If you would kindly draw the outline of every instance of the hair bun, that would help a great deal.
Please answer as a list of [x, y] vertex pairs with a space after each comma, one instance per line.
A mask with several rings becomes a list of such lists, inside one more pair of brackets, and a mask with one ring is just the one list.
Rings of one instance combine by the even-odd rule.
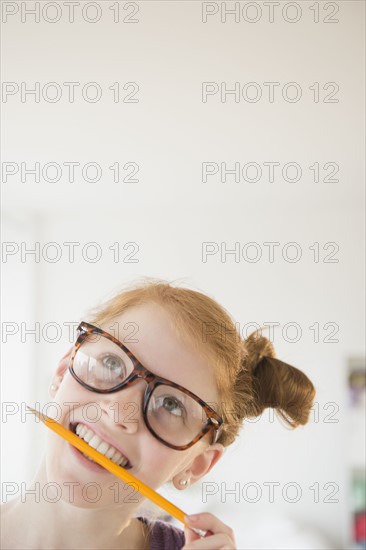
[[246, 367], [252, 374], [264, 357], [268, 357], [275, 358], [276, 356], [273, 344], [270, 340], [262, 335], [261, 328], [250, 334], [248, 338], [243, 341], [243, 352], [242, 365]]
[[315, 388], [307, 376], [299, 369], [276, 358], [273, 343], [261, 334], [261, 329], [257, 329], [243, 343], [242, 369], [237, 381], [237, 389], [239, 393], [246, 384], [247, 376], [251, 376], [252, 392], [251, 399], [244, 400], [243, 417], [253, 418], [260, 415], [268, 407], [274, 408], [285, 423], [293, 428], [308, 422], [315, 395]]

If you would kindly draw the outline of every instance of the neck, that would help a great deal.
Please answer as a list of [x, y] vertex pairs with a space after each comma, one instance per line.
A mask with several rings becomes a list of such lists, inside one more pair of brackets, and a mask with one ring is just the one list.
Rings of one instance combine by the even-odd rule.
[[132, 505], [127, 503], [118, 504], [112, 503], [105, 507], [83, 508], [75, 506], [72, 502], [61, 498], [57, 499], [57, 493], [51, 490], [54, 485], [47, 478], [45, 460], [43, 460], [35, 477], [21, 496], [3, 506], [4, 518], [7, 528], [6, 538], [4, 548], [52, 549], [65, 550], [90, 549], [107, 550], [141, 547], [135, 545], [142, 532], [142, 526], [140, 522], [132, 517], [135, 510], [141, 502]]

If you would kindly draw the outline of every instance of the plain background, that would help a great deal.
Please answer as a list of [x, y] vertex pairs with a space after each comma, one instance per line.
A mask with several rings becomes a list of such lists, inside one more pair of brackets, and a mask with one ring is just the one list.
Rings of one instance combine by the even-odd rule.
[[[314, 410], [309, 425], [290, 432], [267, 412], [256, 422], [247, 423], [239, 439], [204, 481], [235, 487], [256, 482], [264, 492], [257, 502], [227, 494], [219, 492], [202, 503], [202, 485], [177, 494], [172, 487], [163, 489], [172, 501], [191, 512], [211, 510], [234, 528], [241, 548], [350, 548], [350, 465], [364, 461], [364, 440], [350, 437], [355, 425], [350, 412], [347, 379], [348, 360], [364, 356], [363, 226], [364, 68], [364, 4], [360, 1], [336, 1], [338, 23], [323, 22], [332, 10], [319, 3], [320, 22], [315, 24], [310, 2], [300, 1], [301, 18], [291, 24], [281, 15], [282, 1], [271, 24], [265, 4], [258, 2], [263, 14], [256, 23], [228, 16], [226, 22], [220, 21], [221, 10], [202, 23], [202, 2], [138, 2], [137, 23], [112, 23], [111, 2], [104, 1], [101, 20], [93, 24], [82, 20], [80, 8], [75, 11], [75, 23], [69, 23], [66, 8], [60, 3], [62, 18], [54, 24], [28, 17], [22, 23], [20, 12], [3, 21], [2, 80], [32, 87], [56, 81], [64, 92], [58, 102], [36, 101], [30, 94], [23, 103], [19, 92], [3, 101], [3, 161], [16, 163], [20, 171], [2, 184], [3, 242], [14, 254], [3, 257], [2, 308], [3, 329], [2, 404], [15, 403], [13, 415], [2, 416], [2, 481], [19, 485], [31, 479], [44, 450], [45, 430], [20, 414], [24, 404], [47, 403], [50, 378], [71, 343], [67, 323], [78, 322], [90, 308], [139, 277], [147, 276], [173, 280], [206, 293], [219, 301], [244, 330], [248, 323], [280, 323], [273, 337], [278, 358], [302, 369], [316, 385], [318, 414]], [[203, 162], [233, 165], [257, 162], [264, 171], [258, 182], [236, 181], [231, 174], [224, 183], [219, 174], [202, 181]], [[228, 89], [255, 81], [264, 95], [256, 103], [217, 94], [202, 102], [202, 82], [226, 83]], [[59, 182], [51, 182], [28, 175], [21, 180], [21, 165], [32, 168], [54, 161], [64, 168]], [[109, 87], [119, 81], [122, 95], [125, 82], [137, 82], [139, 87], [136, 103], [113, 102]], [[113, 182], [111, 164], [138, 163], [137, 182]], [[83, 100], [79, 90], [88, 82], [98, 82], [104, 94], [95, 104]], [[81, 167], [90, 161], [102, 167], [101, 179], [95, 183], [83, 180]], [[298, 182], [285, 181], [281, 174], [283, 165], [295, 161], [303, 170]], [[303, 92], [299, 102], [284, 101], [281, 91], [288, 82], [296, 82]], [[286, 261], [282, 255], [284, 245], [295, 241], [303, 254], [297, 262]], [[286, 502], [282, 490], [287, 483], [297, 483], [302, 492], [297, 502]], [[248, 261], [242, 251], [249, 242], [256, 243], [263, 256], [256, 262]], [[290, 322], [302, 328], [297, 343], [285, 337], [281, 329]], [[338, 83], [337, 103], [324, 103], [326, 83]], [[339, 165], [338, 182], [322, 181], [330, 171], [322, 168], [328, 161]], [[338, 244], [337, 262], [324, 262], [328, 242]], [[281, 163], [274, 181], [269, 181], [263, 162]], [[64, 82], [79, 82], [74, 103], [69, 103]], [[80, 162], [74, 182], [69, 182], [64, 162]], [[274, 502], [269, 501], [265, 483], [280, 483]], [[269, 101], [265, 82], [278, 82], [273, 103]], [[269, 262], [267, 242], [279, 242], [273, 262]], [[202, 249], [208, 241], [216, 252], [203, 260]], [[77, 243], [74, 262], [69, 259], [67, 242]], [[316, 103], [310, 86], [319, 81], [320, 101]], [[320, 182], [315, 182], [310, 165], [320, 164]], [[93, 247], [87, 245], [95, 242], [102, 256], [94, 263]], [[316, 263], [311, 246], [319, 242], [320, 258]], [[127, 254], [133, 250], [128, 243], [135, 243], [135, 262], [128, 262]], [[20, 252], [40, 246], [40, 257]], [[25, 332], [39, 324], [40, 338]], [[240, 257], [223, 253], [239, 245]], [[320, 502], [314, 502], [314, 484], [319, 484]], [[116, 262], [112, 251], [118, 242], [121, 257]], [[315, 341], [312, 325], [319, 323], [319, 341]], [[334, 487], [338, 487], [333, 502], [326, 502]], [[335, 342], [326, 342], [336, 324]], [[58, 261], [52, 261], [56, 248], [62, 253]], [[124, 15], [133, 9], [120, 2]]]

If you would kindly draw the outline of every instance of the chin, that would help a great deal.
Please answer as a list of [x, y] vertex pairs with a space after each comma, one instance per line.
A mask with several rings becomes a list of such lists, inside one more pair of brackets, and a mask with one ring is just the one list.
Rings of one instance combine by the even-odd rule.
[[117, 502], [116, 486], [112, 484], [117, 480], [115, 479], [101, 477], [79, 465], [72, 456], [68, 454], [69, 449], [62, 447], [50, 448], [46, 456], [46, 478], [43, 484], [40, 488], [40, 498], [50, 503], [64, 502], [78, 508], [91, 509], [95, 509], [104, 506], [111, 506]]

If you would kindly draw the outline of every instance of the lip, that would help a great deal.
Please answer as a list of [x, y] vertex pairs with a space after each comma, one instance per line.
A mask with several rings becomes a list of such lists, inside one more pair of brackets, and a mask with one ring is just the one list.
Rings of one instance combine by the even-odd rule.
[[97, 463], [96, 462], [92, 462], [83, 455], [79, 450], [69, 443], [68, 444], [71, 452], [83, 465], [85, 467], [91, 471], [99, 473], [103, 473], [111, 475], [110, 474], [110, 472], [109, 472]]
[[107, 443], [112, 446], [124, 456], [128, 461], [128, 465], [132, 469], [132, 465], [129, 457], [126, 453], [120, 446], [117, 442], [102, 430], [99, 429], [99, 427], [89, 424], [84, 421], [74, 421], [69, 424], [69, 429], [74, 432], [77, 425], [80, 424], [84, 425], [103, 440]]

